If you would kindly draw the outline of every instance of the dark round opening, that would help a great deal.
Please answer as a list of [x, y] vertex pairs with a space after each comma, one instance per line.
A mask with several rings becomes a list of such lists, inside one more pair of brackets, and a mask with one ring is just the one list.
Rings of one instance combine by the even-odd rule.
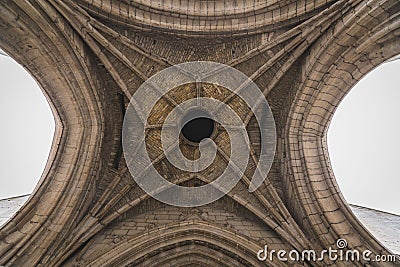
[[200, 110], [192, 110], [186, 114], [183, 118], [182, 123], [183, 127], [181, 131], [184, 137], [191, 142], [198, 143], [205, 138], [210, 138], [214, 130], [214, 122], [210, 117], [209, 119], [209, 114], [204, 111]]

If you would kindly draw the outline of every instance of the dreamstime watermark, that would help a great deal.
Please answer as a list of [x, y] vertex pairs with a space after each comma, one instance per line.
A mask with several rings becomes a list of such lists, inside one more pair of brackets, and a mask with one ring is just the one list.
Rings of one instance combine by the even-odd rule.
[[263, 261], [267, 261], [271, 262], [276, 261], [289, 262], [322, 262], [328, 259], [334, 262], [340, 261], [353, 262], [395, 262], [398, 260], [398, 256], [394, 255], [375, 255], [369, 250], [360, 251], [356, 249], [347, 249], [347, 241], [344, 239], [338, 239], [336, 243], [336, 248], [330, 247], [326, 249], [319, 252], [315, 250], [304, 250], [300, 252], [296, 250], [292, 250], [288, 251], [284, 250], [269, 250], [267, 245], [264, 246], [264, 249], [258, 251], [257, 256], [258, 260]]
[[225, 88], [242, 99], [251, 110], [258, 122], [261, 138], [261, 150], [257, 166], [249, 186], [249, 191], [253, 192], [261, 185], [271, 168], [275, 152], [276, 142], [276, 131], [274, 119], [270, 108], [264, 95], [255, 83], [243, 73], [229, 66], [215, 62], [201, 61], [183, 63], [172, 66], [156, 74], [143, 83], [131, 98], [124, 118], [122, 140], [123, 149], [128, 168], [136, 183], [147, 193], [154, 198], [166, 204], [182, 207], [193, 207], [208, 204], [224, 196], [239, 182], [248, 163], [250, 155], [250, 144], [245, 124], [237, 113], [227, 104], [214, 98], [200, 97], [193, 98], [174, 106], [163, 123], [161, 134], [161, 140], [163, 152], [166, 158], [172, 165], [181, 170], [193, 173], [197, 173], [205, 169], [213, 163], [218, 149], [216, 144], [211, 138], [205, 138], [199, 143], [200, 157], [195, 160], [189, 160], [184, 156], [179, 148], [179, 135], [183, 126], [180, 120], [191, 110], [196, 109], [205, 110], [211, 119], [220, 124], [228, 133], [230, 141], [230, 155], [228, 164], [223, 173], [215, 180], [205, 185], [197, 187], [186, 187], [175, 184], [167, 180], [173, 176], [165, 178], [157, 172], [147, 152], [145, 131], [149, 127], [148, 120], [154, 107], [161, 98], [165, 97], [169, 91], [185, 84], [211, 84]]

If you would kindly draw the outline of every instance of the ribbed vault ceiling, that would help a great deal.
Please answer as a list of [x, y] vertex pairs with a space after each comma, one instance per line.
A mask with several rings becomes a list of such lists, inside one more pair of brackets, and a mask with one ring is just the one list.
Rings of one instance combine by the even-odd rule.
[[[0, 265], [15, 266], [27, 265], [46, 266], [219, 266], [265, 266], [256, 257], [256, 252], [267, 244], [273, 249], [322, 249], [334, 245], [338, 238], [346, 238], [349, 248], [370, 249], [374, 255], [389, 252], [369, 234], [352, 213], [342, 197], [331, 170], [326, 144], [327, 127], [338, 104], [355, 83], [376, 66], [400, 52], [399, 31], [400, 3], [396, 0], [370, 1], [350, 0], [320, 1], [269, 1], [265, 4], [257, 1], [190, 1], [137, 1], [7, 0], [0, 3], [0, 43], [4, 50], [30, 71], [50, 98], [57, 112], [56, 144], [53, 148], [45, 176], [35, 194], [19, 213], [0, 232]], [[221, 100], [238, 112], [245, 122], [252, 142], [252, 158], [241, 180], [229, 194], [214, 203], [198, 208], [176, 208], [153, 200], [135, 183], [127, 169], [121, 146], [121, 135], [124, 112], [129, 100], [143, 82], [156, 73], [174, 64], [197, 60], [209, 60], [227, 64], [246, 74], [261, 88], [271, 107], [277, 127], [277, 151], [271, 171], [262, 185], [253, 193], [248, 192], [249, 178], [257, 160], [259, 131], [252, 114], [235, 94], [228, 94], [223, 88], [203, 87], [204, 94]], [[163, 97], [151, 118], [154, 126], [146, 136], [155, 168], [179, 185], [194, 186], [208, 183], [224, 168], [226, 160], [223, 151], [230, 149], [222, 129], [216, 137], [222, 149], [209, 172], [189, 173], [175, 170], [169, 165], [157, 143], [157, 128], [170, 108], [178, 102], [196, 95], [190, 84]], [[327, 260], [305, 265], [336, 266], [342, 264]], [[272, 265], [287, 266], [278, 260]], [[364, 261], [352, 264], [363, 267]]]

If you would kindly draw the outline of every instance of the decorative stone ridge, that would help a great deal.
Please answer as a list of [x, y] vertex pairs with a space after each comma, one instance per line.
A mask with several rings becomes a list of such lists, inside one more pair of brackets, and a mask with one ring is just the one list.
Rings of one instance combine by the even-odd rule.
[[[396, 0], [345, 0], [231, 1], [215, 0], [203, 1], [171, 0], [167, 1], [41, 0], [1, 0], [0, 5], [0, 47], [28, 70], [40, 85], [50, 102], [55, 114], [57, 127], [53, 146], [45, 172], [37, 189], [20, 211], [0, 231], [0, 265], [11, 266], [265, 266], [256, 253], [267, 245], [270, 250], [303, 251], [309, 249], [322, 250], [336, 245], [337, 240], [346, 240], [347, 249], [370, 250], [372, 256], [392, 254], [371, 235], [355, 216], [341, 194], [332, 172], [327, 149], [326, 134], [332, 116], [341, 100], [357, 81], [378, 65], [400, 53], [400, 2]], [[126, 108], [138, 88], [153, 75], [174, 65], [194, 61], [209, 61], [225, 64], [245, 74], [260, 88], [272, 111], [276, 127], [276, 150], [271, 169], [259, 187], [252, 193], [248, 189], [262, 151], [260, 127], [266, 120], [258, 122], [253, 113], [237, 94], [208, 84], [189, 84], [163, 95], [151, 116], [151, 128], [146, 130], [151, 166], [171, 181], [182, 186], [197, 187], [208, 183], [225, 170], [231, 154], [229, 140], [221, 128], [217, 129], [219, 134], [211, 136], [219, 146], [212, 167], [201, 172], [190, 172], [174, 168], [158, 141], [162, 125], [170, 110], [188, 98], [211, 97], [231, 107], [243, 120], [250, 143], [250, 155], [246, 169], [234, 171], [241, 175], [240, 180], [223, 198], [200, 207], [175, 207], [156, 201], [138, 186], [128, 170], [122, 147], [122, 127]], [[326, 259], [292, 264], [311, 266], [396, 266], [396, 262], [345, 262]], [[199, 151], [183, 144], [179, 147], [189, 159], [197, 159]], [[288, 266], [289, 262], [275, 261], [266, 263], [272, 266]]]

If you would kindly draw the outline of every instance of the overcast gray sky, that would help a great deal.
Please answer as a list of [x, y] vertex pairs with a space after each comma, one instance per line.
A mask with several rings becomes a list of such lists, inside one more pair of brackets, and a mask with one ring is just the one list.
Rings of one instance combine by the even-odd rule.
[[[400, 172], [396, 169], [400, 164], [400, 118], [400, 105], [396, 102], [400, 101], [400, 59], [383, 65], [374, 70], [357, 84], [345, 98], [335, 114], [328, 133], [328, 143], [331, 160], [336, 178], [347, 202], [399, 214], [400, 214]], [[54, 132], [54, 119], [44, 96], [35, 82], [25, 70], [10, 58], [0, 55], [0, 76], [1, 80], [0, 117], [1, 126], [0, 137], [0, 198], [16, 196], [31, 193], [39, 179], [45, 166]]]
[[55, 126], [53, 116], [50, 108], [45, 98], [40, 89], [34, 80], [22, 67], [9, 57], [0, 55], [0, 91], [1, 95], [0, 100], [0, 121], [1, 125], [0, 138], [0, 198], [16, 196], [32, 192], [42, 173], [49, 153]]
[[346, 200], [350, 203], [390, 212], [400, 214], [400, 171], [396, 168], [400, 167], [400, 59], [381, 65], [361, 79], [340, 104], [334, 116], [328, 132], [328, 147], [335, 176]]

